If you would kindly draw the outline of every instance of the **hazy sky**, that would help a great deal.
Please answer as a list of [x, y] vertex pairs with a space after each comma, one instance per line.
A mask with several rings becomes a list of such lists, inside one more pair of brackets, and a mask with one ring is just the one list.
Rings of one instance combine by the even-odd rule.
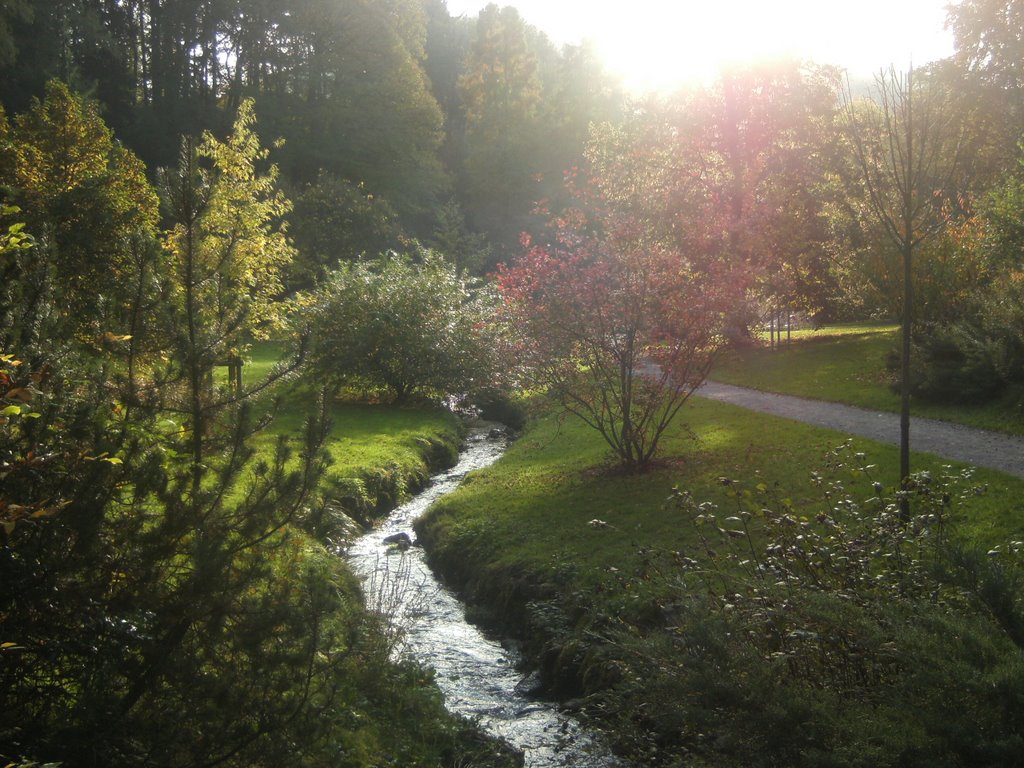
[[[943, 29], [948, 0], [692, 0], [512, 0], [497, 4], [516, 6], [527, 21], [542, 30], [557, 44], [576, 43], [588, 38], [602, 54], [609, 69], [620, 75], [629, 86], [642, 90], [666, 88], [696, 78], [708, 78], [724, 63], [776, 56], [794, 56], [846, 67], [852, 75], [868, 75], [892, 64], [905, 69], [912, 59], [917, 65], [952, 54], [952, 35]], [[450, 14], [473, 16], [487, 4], [487, 0], [446, 0]]]

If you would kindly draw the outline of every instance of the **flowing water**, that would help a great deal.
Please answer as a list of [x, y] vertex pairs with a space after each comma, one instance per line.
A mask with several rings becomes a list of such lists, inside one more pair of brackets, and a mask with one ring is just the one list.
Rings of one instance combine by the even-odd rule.
[[412, 537], [412, 523], [433, 501], [456, 488], [468, 472], [491, 464], [505, 451], [506, 439], [490, 428], [496, 425], [479, 424], [472, 429], [457, 466], [436, 476], [425, 490], [392, 513], [383, 524], [359, 538], [347, 551], [347, 558], [363, 582], [369, 605], [389, 617], [396, 628], [397, 652], [434, 669], [448, 709], [478, 722], [485, 729], [523, 752], [528, 768], [621, 768], [625, 766], [571, 716], [559, 710], [556, 705], [530, 697], [531, 680], [517, 671], [516, 656], [465, 620], [463, 603], [433, 576], [419, 547], [401, 550], [384, 542], [386, 538], [404, 533]]

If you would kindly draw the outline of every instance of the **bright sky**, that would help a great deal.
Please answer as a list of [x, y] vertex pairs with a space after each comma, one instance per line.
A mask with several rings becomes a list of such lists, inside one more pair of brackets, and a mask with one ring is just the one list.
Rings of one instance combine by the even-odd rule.
[[[711, 79], [723, 64], [769, 57], [790, 56], [846, 67], [852, 77], [866, 76], [893, 65], [905, 70], [912, 60], [916, 66], [952, 54], [952, 35], [944, 29], [946, 0], [506, 0], [497, 4], [515, 6], [526, 21], [547, 33], [556, 44], [575, 44], [588, 38], [603, 56], [608, 69], [622, 77], [627, 86], [639, 91], [667, 89], [695, 79]], [[474, 16], [487, 4], [487, 0], [446, 0], [450, 14]]]

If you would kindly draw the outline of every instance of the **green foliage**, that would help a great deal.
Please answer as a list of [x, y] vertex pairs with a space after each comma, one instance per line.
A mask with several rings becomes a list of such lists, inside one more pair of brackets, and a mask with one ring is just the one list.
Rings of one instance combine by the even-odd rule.
[[[6, 0], [0, 6], [0, 99], [8, 112], [22, 112], [53, 76], [96, 98], [116, 136], [154, 168], [174, 166], [182, 135], [223, 134], [243, 99], [255, 98], [265, 141], [281, 136], [287, 141], [277, 157], [284, 178], [296, 186], [315, 182], [323, 171], [390, 204], [400, 229], [428, 244], [438, 224], [438, 208], [455, 194], [473, 232], [512, 249], [537, 200], [553, 194], [565, 169], [578, 163], [590, 122], [616, 117], [622, 98], [589, 49], [570, 47], [561, 52], [539, 31], [516, 19], [505, 39], [495, 35], [488, 10], [481, 17], [455, 16], [439, 0], [289, 0], [274, 4], [261, 0], [185, 0], [171, 3], [135, 0]], [[514, 89], [523, 81], [531, 112], [525, 123], [517, 122], [518, 111], [503, 110], [501, 94], [491, 89], [486, 131], [480, 132], [475, 99], [458, 83], [480, 78], [479, 62], [504, 68], [500, 46], [513, 42], [533, 65], [525, 81], [515, 73], [508, 81]], [[490, 50], [485, 60], [468, 60], [474, 41], [487, 36]], [[498, 153], [489, 152], [487, 144], [493, 137], [503, 145]]]
[[[63, 334], [95, 340], [105, 332], [125, 332], [132, 302], [137, 300], [141, 273], [148, 269], [148, 254], [138, 243], [154, 237], [157, 214], [156, 196], [145, 177], [144, 167], [133, 154], [116, 143], [100, 117], [97, 103], [75, 95], [60, 81], [49, 82], [44, 101], [34, 101], [30, 110], [17, 117], [6, 141], [0, 140], [0, 172], [7, 172], [0, 182], [10, 189], [11, 199], [23, 209], [24, 220], [38, 240], [35, 273], [44, 272], [43, 263], [60, 278], [50, 277], [55, 314], [59, 315]], [[29, 280], [29, 275], [10, 275], [12, 281]], [[6, 122], [0, 114], [1, 134], [7, 132]]]
[[[822, 495], [818, 514], [804, 517], [765, 484], [749, 485], [722, 478], [730, 501], [725, 512], [676, 488], [669, 501], [683, 523], [695, 526], [699, 545], [685, 552], [648, 551], [646, 568], [607, 588], [625, 597], [639, 578], [655, 581], [667, 636], [644, 661], [612, 654], [630, 667], [641, 666], [655, 682], [654, 702], [625, 676], [621, 687], [635, 707], [644, 702], [657, 716], [640, 720], [658, 731], [647, 738], [673, 738], [672, 747], [701, 756], [708, 764], [791, 765], [1016, 765], [1021, 734], [1007, 714], [1017, 708], [1015, 693], [1024, 681], [1018, 642], [1019, 600], [1013, 596], [1014, 577], [994, 580], [992, 570], [1020, 571], [1014, 555], [1006, 556], [998, 570], [950, 545], [952, 510], [975, 495], [968, 474], [915, 475], [908, 487], [913, 517], [903, 520], [897, 498], [871, 477], [872, 467], [847, 449], [831, 453], [829, 470], [812, 476]], [[635, 747], [660, 752], [670, 745], [641, 738]], [[666, 722], [681, 725], [678, 735], [660, 732]], [[1004, 605], [1003, 618], [992, 617], [991, 605]], [[971, 727], [963, 727], [964, 710], [971, 712]]]
[[491, 250], [484, 237], [469, 230], [458, 202], [453, 199], [444, 204], [437, 212], [437, 223], [433, 231], [430, 241], [435, 249], [453, 263], [459, 270], [478, 275], [485, 266], [491, 263]]
[[[416, 233], [427, 231], [433, 205], [447, 193], [449, 179], [437, 156], [443, 135], [443, 118], [422, 67], [422, 40], [425, 21], [414, 5], [400, 4], [388, 9], [384, 4], [352, 0], [339, 2], [319, 0], [295, 7], [286, 23], [300, 49], [309, 51], [308, 57], [279, 53], [282, 67], [290, 73], [277, 83], [269, 79], [259, 90], [260, 120], [287, 141], [281, 157], [291, 179], [312, 182], [322, 169], [385, 198], [399, 212], [403, 226]], [[257, 59], [273, 46], [271, 30], [261, 25], [257, 34], [264, 37], [268, 49], [250, 51]], [[286, 84], [291, 79], [304, 82], [299, 89]]]
[[9, 68], [14, 62], [18, 52], [10, 22], [17, 20], [19, 21], [31, 17], [31, 6], [28, 0], [11, 0], [0, 7], [0, 69]]
[[[50, 316], [60, 311], [52, 262], [36, 273], [27, 268], [38, 247], [18, 222], [0, 235], [3, 317], [17, 317], [31, 333], [10, 333], [5, 323], [0, 365], [0, 706], [0, 763], [124, 766], [419, 765], [510, 764], [511, 756], [444, 713], [436, 687], [420, 668], [390, 663], [378, 619], [367, 612], [354, 579], [337, 556], [309, 535], [328, 458], [323, 446], [329, 432], [325, 399], [307, 393], [301, 411], [275, 435], [261, 438], [275, 409], [258, 394], [269, 391], [280, 370], [245, 388], [219, 386], [212, 374], [217, 359], [278, 308], [271, 303], [277, 273], [290, 251], [275, 222], [285, 206], [269, 175], [254, 170], [263, 157], [244, 105], [235, 131], [225, 144], [206, 136], [198, 151], [187, 152], [170, 210], [182, 215], [166, 238], [169, 260], [154, 259], [149, 277], [165, 300], [157, 306], [145, 292], [125, 292], [129, 313], [159, 346], [134, 356], [135, 336], [92, 346], [62, 343]], [[379, 471], [378, 504], [398, 495], [410, 475]], [[408, 449], [422, 463], [445, 450], [441, 440], [422, 446], [410, 437]], [[433, 428], [398, 418], [409, 432], [434, 438]], [[54, 117], [55, 134], [76, 114]], [[366, 436], [376, 450], [386, 441]], [[153, 208], [135, 215], [155, 218]], [[199, 156], [210, 164], [200, 173]]]
[[502, 8], [492, 4], [482, 10], [476, 23], [476, 32], [459, 85], [466, 121], [465, 178], [466, 203], [472, 226], [494, 232], [502, 246], [511, 246], [527, 226], [530, 210], [537, 197], [531, 177], [540, 170], [535, 161], [539, 139], [538, 108], [541, 97], [541, 86], [537, 73], [537, 53], [528, 45], [526, 24], [516, 9], [510, 6]]
[[1020, 336], [1024, 323], [1024, 302], [1020, 299], [1022, 234], [1021, 223], [1024, 219], [1024, 197], [1019, 179], [1011, 177], [999, 188], [992, 191], [965, 237], [960, 238], [960, 250], [968, 254], [962, 261], [979, 265], [970, 271], [971, 279], [958, 281], [964, 287], [956, 293], [957, 301], [945, 300], [955, 310], [939, 316], [926, 316], [915, 330], [914, 341], [918, 354], [914, 370], [914, 392], [923, 398], [939, 402], [986, 402], [1005, 395], [1020, 403], [1024, 392], [1024, 348]]
[[921, 329], [914, 339], [916, 353], [913, 384], [915, 393], [929, 401], [949, 403], [985, 403], [1005, 395], [1018, 402], [1024, 397], [1024, 345], [1021, 340], [1024, 329], [1024, 302], [1020, 299], [1020, 273], [1012, 273], [988, 289], [976, 291], [966, 316], [957, 321], [932, 325]]
[[368, 192], [363, 184], [357, 185], [322, 171], [316, 182], [300, 189], [289, 217], [290, 228], [297, 252], [286, 281], [290, 290], [307, 290], [318, 284], [328, 272], [342, 262], [354, 260], [363, 256], [399, 249], [405, 240], [395, 212], [387, 201]]
[[[963, 404], [990, 401], [1002, 391], [1003, 385], [995, 361], [998, 354], [994, 344], [971, 333], [969, 329], [961, 326], [919, 335], [913, 346], [914, 354], [911, 365], [911, 386], [914, 394], [927, 401]], [[895, 363], [890, 359], [890, 368]]]
[[1024, 179], [1011, 175], [1000, 188], [993, 190], [982, 210], [985, 223], [984, 236], [978, 244], [992, 266], [999, 271], [1019, 269], [1024, 265], [1024, 201]]
[[1017, 92], [1024, 86], [1024, 74], [1021, 70], [1021, 62], [1024, 57], [1024, 36], [1021, 32], [1023, 17], [1020, 5], [1012, 0], [962, 0], [949, 6], [949, 25], [954, 31], [958, 61], [967, 69], [980, 74], [983, 79], [1002, 89]]
[[418, 263], [391, 253], [375, 261], [341, 265], [327, 280], [309, 317], [313, 338], [311, 362], [315, 377], [333, 384], [385, 388], [401, 402], [413, 394], [440, 395], [466, 393], [490, 383], [494, 370], [492, 340], [488, 337], [487, 322], [493, 303], [489, 293], [468, 281], [438, 255], [425, 251]]
[[[938, 233], [935, 237], [921, 244], [915, 255], [912, 271], [915, 324], [948, 322], [961, 316], [969, 304], [971, 294], [990, 279], [990, 269], [974, 245], [977, 234], [969, 224], [964, 231]], [[900, 312], [902, 269], [899, 253], [873, 233], [858, 251], [857, 259], [851, 261], [843, 278], [848, 295], [858, 305], [861, 316], [872, 314], [882, 317], [897, 318]]]
[[[279, 219], [290, 210], [290, 204], [276, 186], [278, 169], [272, 165], [263, 173], [257, 169], [270, 153], [260, 147], [254, 128], [254, 103], [248, 100], [241, 105], [231, 135], [223, 143], [207, 132], [197, 146], [186, 139], [176, 173], [164, 173], [164, 203], [174, 225], [164, 240], [174, 269], [175, 297], [188, 305], [186, 312], [203, 312], [202, 332], [210, 341], [200, 345], [209, 355], [223, 355], [245, 335], [264, 333], [281, 306], [275, 302], [282, 290], [281, 274], [295, 255]], [[209, 169], [203, 168], [203, 161], [208, 161]]]
[[[146, 406], [116, 400], [124, 376], [106, 355], [52, 357], [45, 347], [19, 350], [42, 367], [20, 373], [17, 387], [30, 393], [38, 418], [4, 431], [4, 456], [14, 459], [5, 477], [3, 507], [21, 511], [21, 520], [7, 514], [1, 559], [6, 587], [0, 612], [3, 635], [15, 643], [4, 666], [4, 710], [19, 715], [3, 725], [4, 756], [75, 762], [86, 750], [91, 764], [126, 764], [237, 759], [249, 765], [286, 759], [284, 744], [313, 738], [301, 728], [315, 692], [319, 706], [330, 706], [333, 668], [324, 652], [342, 653], [347, 646], [344, 616], [359, 605], [351, 590], [345, 598], [306, 566], [305, 546], [285, 529], [307, 504], [321, 466], [322, 424], [311, 420], [294, 467], [286, 444], [279, 443], [267, 461], [250, 465], [249, 436], [255, 428], [251, 408], [243, 407], [183, 430], [176, 423], [174, 386], [149, 391]], [[175, 712], [176, 729], [160, 728], [161, 713]]]

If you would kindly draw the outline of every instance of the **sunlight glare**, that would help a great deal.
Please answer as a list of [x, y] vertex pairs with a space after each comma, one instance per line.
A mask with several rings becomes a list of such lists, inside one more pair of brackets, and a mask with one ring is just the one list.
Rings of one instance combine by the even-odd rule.
[[[946, 0], [843, 0], [696, 0], [632, 0], [628, 3], [587, 0], [513, 0], [507, 3], [516, 6], [525, 20], [545, 32], [557, 44], [576, 44], [587, 38], [631, 91], [667, 90], [690, 82], [711, 80], [723, 66], [765, 59], [790, 57], [846, 67], [852, 74], [868, 75], [892, 64], [902, 68], [911, 62], [923, 63], [952, 54], [951, 34], [944, 30]], [[486, 3], [477, 0], [447, 0], [450, 13], [475, 15]]]

